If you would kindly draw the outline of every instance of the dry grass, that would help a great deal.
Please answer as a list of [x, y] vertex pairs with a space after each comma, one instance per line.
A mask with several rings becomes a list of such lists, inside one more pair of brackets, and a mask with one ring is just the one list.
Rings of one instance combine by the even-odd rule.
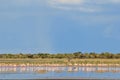
[[69, 63], [74, 64], [120, 64], [120, 59], [73, 59], [69, 62], [68, 63], [68, 59], [0, 59], [0, 63], [18, 63], [19, 64], [24, 63], [37, 64], [67, 64]]

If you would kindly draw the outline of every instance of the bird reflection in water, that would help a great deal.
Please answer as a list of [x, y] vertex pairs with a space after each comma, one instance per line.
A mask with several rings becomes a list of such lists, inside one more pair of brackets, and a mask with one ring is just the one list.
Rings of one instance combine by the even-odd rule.
[[74, 67], [70, 66], [72, 67], [27, 67], [23, 66], [25, 67], [0, 67], [0, 73], [25, 73], [29, 72], [27, 73], [31, 72], [35, 73], [44, 74], [48, 72], [54, 72], [58, 73], [65, 72], [80, 72], [78, 71], [87, 72], [94, 72], [99, 73], [110, 72], [115, 73], [120, 72], [120, 68], [118, 67], [78, 67], [72, 66]]

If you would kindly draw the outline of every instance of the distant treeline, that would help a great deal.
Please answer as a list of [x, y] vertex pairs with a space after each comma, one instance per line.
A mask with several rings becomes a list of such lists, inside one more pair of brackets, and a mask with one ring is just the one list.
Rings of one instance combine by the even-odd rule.
[[60, 53], [54, 54], [44, 53], [30, 54], [25, 54], [21, 53], [17, 54], [0, 54], [0, 59], [19, 59], [17, 58], [21, 59], [25, 59], [27, 58], [34, 59], [38, 59], [40, 58], [45, 59], [43, 58], [48, 58], [53, 59], [51, 58], [61, 59], [65, 58], [70, 59], [97, 59], [95, 58], [104, 59], [119, 59], [120, 57], [120, 53], [116, 54], [111, 53], [107, 52], [101, 53], [97, 53], [93, 52], [89, 53], [76, 52], [74, 53]]

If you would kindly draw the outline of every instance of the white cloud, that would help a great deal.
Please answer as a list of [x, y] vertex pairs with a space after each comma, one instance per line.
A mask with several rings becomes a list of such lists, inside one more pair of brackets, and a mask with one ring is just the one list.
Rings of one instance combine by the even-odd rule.
[[92, 12], [96, 11], [96, 8], [86, 8], [88, 7], [83, 4], [87, 1], [81, 0], [49, 0], [48, 2], [50, 6], [57, 9], [66, 10], [77, 10], [87, 12]]
[[47, 1], [50, 6], [57, 9], [66, 10], [75, 10], [85, 12], [94, 12], [105, 11], [104, 9], [105, 5], [104, 8], [102, 4], [108, 5], [109, 4], [119, 4], [120, 2], [120, 0], [49, 0]]
[[81, 3], [85, 1], [83, 0], [50, 0], [48, 1], [52, 4], [73, 4], [71, 5], [76, 4], [81, 4]]
[[45, 1], [50, 1], [48, 2], [55, 4], [53, 3], [58, 4], [73, 4], [71, 5], [76, 4], [90, 3], [96, 3], [97, 4], [104, 3], [102, 4], [107, 3], [119, 3], [120, 1], [120, 0], [91, 0], [93, 1], [89, 0], [47, 0]]
[[[25, 6], [29, 6], [27, 7], [34, 5], [41, 6], [41, 5], [45, 6], [49, 6], [55, 8], [55, 9], [66, 10], [75, 10], [85, 12], [95, 12], [106, 11], [105, 5], [107, 7], [106, 5], [109, 4], [119, 4], [120, 2], [120, 0], [0, 0], [0, 8], [4, 8], [5, 7], [9, 8], [10, 6], [14, 6], [15, 4], [15, 7], [20, 6], [18, 7]], [[49, 5], [46, 5], [47, 4]]]
[[116, 3], [120, 3], [120, 0], [110, 0], [111, 2]]

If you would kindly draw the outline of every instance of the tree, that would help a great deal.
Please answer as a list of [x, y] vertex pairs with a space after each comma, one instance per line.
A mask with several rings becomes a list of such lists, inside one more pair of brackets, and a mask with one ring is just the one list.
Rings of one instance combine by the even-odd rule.
[[82, 52], [75, 52], [74, 54], [73, 52], [74, 58], [81, 58]]

